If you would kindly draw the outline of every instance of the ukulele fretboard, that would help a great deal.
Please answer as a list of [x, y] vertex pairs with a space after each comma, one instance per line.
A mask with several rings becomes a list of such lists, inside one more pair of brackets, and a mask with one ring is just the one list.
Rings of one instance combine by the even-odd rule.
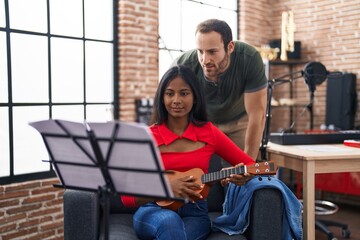
[[241, 167], [236, 167], [219, 171], [209, 173], [202, 175], [201, 180], [203, 184], [216, 181], [229, 177], [232, 174], [242, 174], [246, 173], [246, 166], [239, 166]]

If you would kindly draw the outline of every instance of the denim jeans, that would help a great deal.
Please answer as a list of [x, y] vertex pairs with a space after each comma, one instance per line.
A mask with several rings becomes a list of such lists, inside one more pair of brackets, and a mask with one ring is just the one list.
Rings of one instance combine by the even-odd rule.
[[136, 233], [140, 239], [176, 240], [197, 240], [206, 239], [211, 230], [211, 223], [208, 214], [207, 202], [202, 200], [194, 203], [188, 203], [184, 205], [176, 211], [164, 209], [153, 203], [149, 203], [140, 207], [134, 215], [134, 228]]

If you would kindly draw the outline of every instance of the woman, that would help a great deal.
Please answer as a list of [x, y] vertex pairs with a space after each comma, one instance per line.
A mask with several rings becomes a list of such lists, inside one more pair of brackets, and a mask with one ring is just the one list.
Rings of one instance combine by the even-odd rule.
[[[153, 124], [150, 128], [160, 150], [165, 170], [172, 170], [184, 172], [194, 168], [201, 168], [204, 173], [208, 173], [209, 162], [213, 154], [217, 154], [233, 165], [254, 164], [253, 160], [240, 149], [224, 134], [211, 123], [207, 121], [205, 101], [203, 91], [197, 78], [190, 68], [180, 65], [169, 69], [162, 78], [157, 91], [154, 102]], [[175, 211], [160, 207], [153, 199], [122, 196], [122, 200], [125, 206], [141, 206], [134, 215], [134, 229], [140, 239], [163, 239], [167, 240], [186, 239], [206, 239], [211, 229], [211, 224], [208, 214], [207, 204], [200, 193], [201, 186], [195, 182], [196, 177], [188, 175], [169, 181], [175, 196], [191, 200]], [[232, 175], [224, 181], [242, 185], [249, 177], [238, 175]]]

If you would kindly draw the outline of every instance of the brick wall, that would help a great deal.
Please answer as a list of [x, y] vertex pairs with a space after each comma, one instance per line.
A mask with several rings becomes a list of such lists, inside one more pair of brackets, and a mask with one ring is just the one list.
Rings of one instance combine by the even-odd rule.
[[63, 205], [62, 203], [63, 189], [59, 188], [54, 188], [53, 184], [58, 183], [58, 179], [49, 179], [45, 180], [32, 181], [2, 186], [0, 186], [0, 239], [4, 240], [13, 239], [23, 239], [34, 240], [49, 239], [54, 240], [63, 238]]
[[243, 0], [239, 0], [239, 7], [238, 5], [239, 13], [239, 34], [238, 39], [240, 40], [259, 47], [264, 44], [267, 44], [269, 39], [271, 39], [273, 27], [271, 19], [272, 19], [272, 10], [269, 0], [261, 0], [253, 1]]
[[119, 84], [120, 120], [125, 121], [135, 121], [135, 100], [141, 98], [146, 98], [153, 97], [156, 91], [159, 77], [158, 76], [158, 0], [149, 1], [145, 0], [120, 0], [119, 3], [119, 67]]
[[[358, 106], [355, 121], [356, 126], [360, 125], [360, 53], [360, 5], [358, 0], [337, 1], [321, 0], [298, 1], [290, 0], [269, 0], [272, 10], [273, 36], [280, 37], [281, 33], [281, 12], [284, 11], [286, 6], [293, 11], [296, 25], [295, 40], [301, 41], [302, 45], [302, 54], [303, 58], [309, 61], [319, 61], [324, 64], [329, 71], [336, 71], [351, 72], [357, 75], [357, 80]], [[326, 81], [318, 87], [315, 92], [314, 115], [314, 128], [319, 128], [320, 124], [325, 123], [326, 109]], [[309, 92], [302, 79], [295, 81], [295, 97], [303, 102], [310, 99]], [[309, 129], [309, 115], [307, 111], [302, 117], [298, 119], [296, 126], [297, 130]], [[284, 115], [277, 109], [273, 116], [273, 128], [276, 129], [284, 125], [282, 119]], [[280, 88], [280, 93], [277, 97], [287, 96]], [[303, 108], [296, 108], [296, 115], [298, 115]], [[297, 70], [301, 70], [303, 66], [298, 66]], [[279, 70], [274, 69], [274, 73], [279, 73]], [[285, 68], [282, 73], [287, 70]]]

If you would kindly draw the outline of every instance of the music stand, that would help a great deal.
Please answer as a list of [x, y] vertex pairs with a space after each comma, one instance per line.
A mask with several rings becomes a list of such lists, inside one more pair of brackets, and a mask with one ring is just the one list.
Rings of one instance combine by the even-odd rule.
[[29, 123], [33, 127], [40, 132], [50, 157], [48, 161], [53, 165], [61, 183], [60, 187], [89, 191], [98, 192], [104, 216], [103, 217], [104, 237], [108, 240], [109, 195], [114, 194], [119, 194], [145, 197], [162, 198], [178, 200], [184, 200], [174, 198], [170, 185], [164, 174], [163, 166], [159, 152], [149, 131], [147, 126], [134, 123], [126, 123], [115, 121], [103, 123], [87, 122], [82, 123], [60, 120], [47, 120]]

